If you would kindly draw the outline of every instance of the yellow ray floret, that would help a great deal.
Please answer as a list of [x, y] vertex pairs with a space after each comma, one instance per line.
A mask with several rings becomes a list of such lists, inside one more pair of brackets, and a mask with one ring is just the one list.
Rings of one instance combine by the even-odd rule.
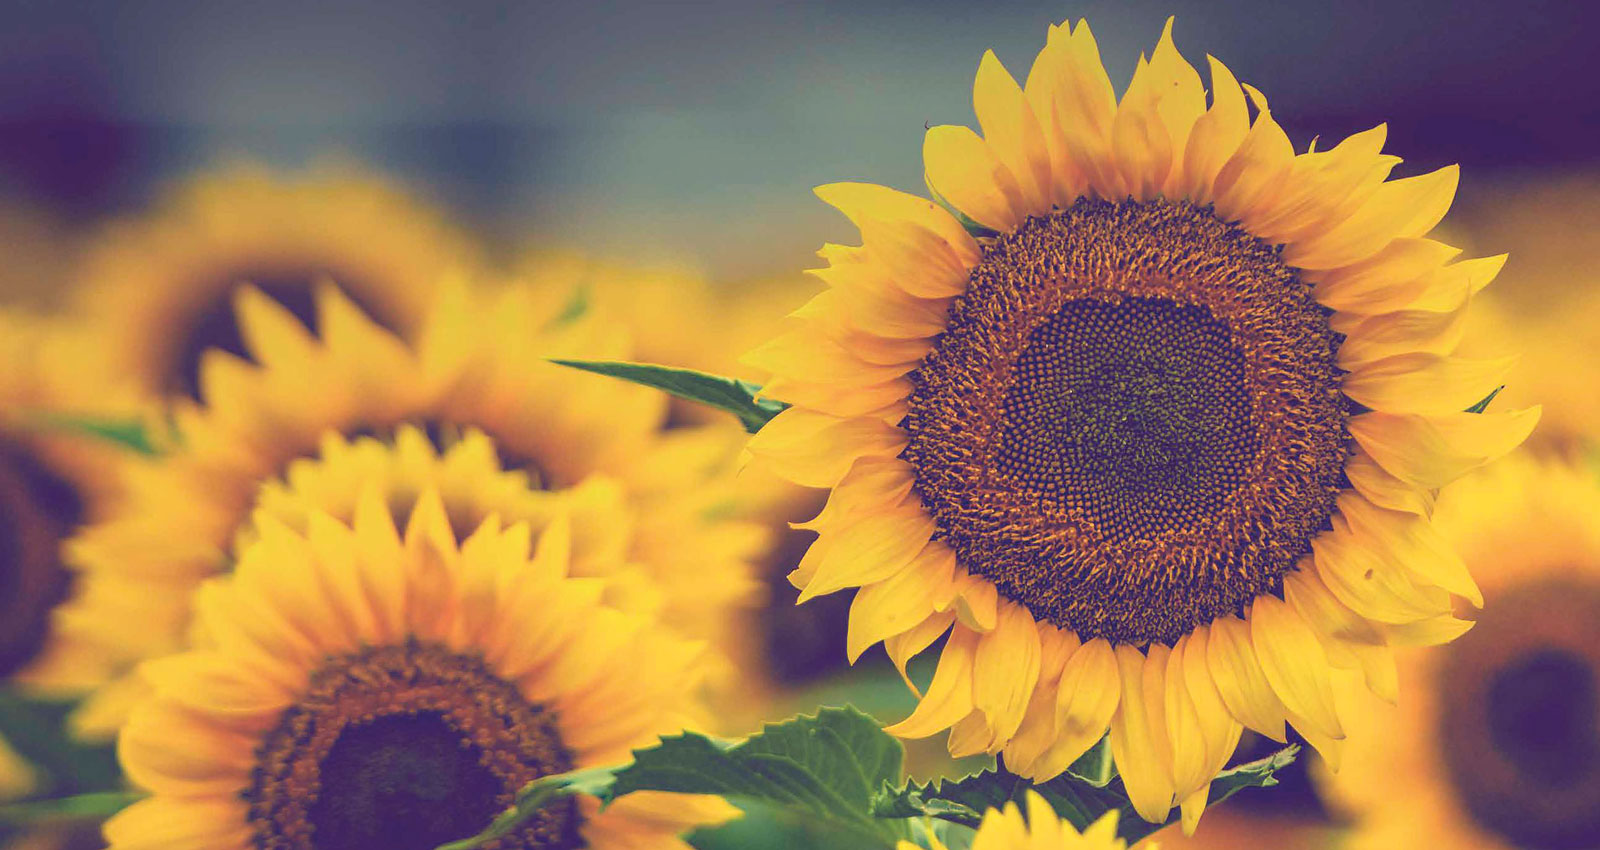
[[[1118, 812], [1107, 813], [1081, 833], [1069, 822], [1060, 818], [1039, 794], [1031, 791], [1027, 795], [1027, 818], [1015, 802], [1008, 803], [1002, 808], [991, 808], [984, 815], [970, 846], [974, 850], [1125, 850], [1127, 843], [1117, 837]], [[944, 845], [936, 839], [930, 839], [933, 850], [944, 850]], [[914, 850], [917, 845], [901, 841], [900, 850]], [[1155, 845], [1145, 844], [1142, 850], [1156, 850]]]
[[[492, 516], [460, 542], [437, 490], [422, 492], [401, 535], [383, 495], [374, 487], [363, 492], [349, 524], [315, 512], [304, 534], [266, 518], [231, 575], [208, 582], [198, 594], [195, 647], [149, 663], [142, 668], [152, 687], [119, 739], [119, 757], [129, 778], [152, 795], [107, 822], [105, 834], [112, 848], [244, 848], [297, 840], [310, 833], [341, 846], [372, 846], [397, 841], [429, 846], [475, 833], [527, 782], [540, 776], [626, 761], [631, 749], [683, 728], [699, 712], [693, 700], [704, 648], [599, 603], [601, 583], [567, 574], [572, 540], [564, 519], [535, 536], [526, 523], [507, 526]], [[676, 836], [692, 827], [726, 820], [736, 812], [719, 798], [657, 794], [623, 798], [604, 810], [590, 797], [548, 809], [518, 832], [519, 846], [615, 848], [687, 848]], [[382, 771], [383, 791], [355, 778]]]
[[1456, 167], [1391, 181], [1382, 125], [1326, 149], [1296, 152], [1262, 94], [1210, 59], [1210, 96], [1166, 30], [1119, 100], [1086, 23], [1056, 25], [1021, 86], [990, 52], [981, 62], [973, 96], [981, 134], [964, 127], [933, 127], [924, 141], [926, 180], [938, 203], [870, 184], [832, 184], [816, 191], [860, 228], [861, 246], [824, 246], [826, 290], [790, 318], [790, 330], [746, 358], [776, 376], [764, 393], [791, 405], [750, 441], [755, 460], [790, 480], [832, 492], [811, 528], [821, 535], [791, 577], [803, 599], [857, 587], [849, 626], [852, 658], [880, 640], [899, 666], [948, 633], [935, 675], [916, 711], [893, 731], [914, 738], [949, 729], [953, 754], [1000, 753], [1010, 769], [1040, 780], [1057, 775], [1109, 729], [1111, 749], [1139, 815], [1160, 822], [1178, 805], [1191, 832], [1207, 800], [1210, 779], [1229, 759], [1245, 727], [1282, 741], [1290, 723], [1334, 764], [1346, 733], [1332, 696], [1335, 679], [1352, 675], [1391, 700], [1398, 686], [1391, 646], [1446, 643], [1471, 625], [1454, 614], [1456, 601], [1483, 602], [1469, 571], [1429, 520], [1435, 489], [1522, 443], [1538, 419], [1538, 409], [1464, 412], [1501, 384], [1511, 361], [1458, 356], [1462, 316], [1505, 259], [1455, 260], [1459, 251], [1428, 237], [1455, 195]]
[[[157, 459], [130, 462], [122, 469], [129, 496], [116, 514], [86, 529], [72, 544], [72, 558], [84, 575], [71, 609], [77, 629], [116, 649], [126, 664], [182, 646], [190, 593], [199, 582], [228, 568], [231, 547], [257, 509], [297, 522], [314, 510], [346, 511], [358, 482], [379, 471], [399, 499], [426, 482], [450, 497], [452, 515], [476, 520], [488, 509], [531, 522], [557, 504], [573, 509], [581, 552], [574, 567], [607, 577], [611, 602], [658, 617], [693, 636], [719, 639], [729, 618], [752, 594], [747, 562], [764, 537], [760, 529], [715, 511], [728, 498], [730, 446], [724, 436], [695, 428], [660, 432], [664, 404], [654, 393], [549, 364], [546, 358], [626, 359], [626, 339], [598, 315], [553, 323], [531, 291], [517, 285], [491, 291], [447, 283], [413, 347], [377, 325], [333, 287], [320, 288], [317, 338], [276, 303], [248, 287], [239, 296], [240, 323], [256, 363], [214, 351], [206, 355], [201, 404], [179, 403], [174, 414], [182, 446]], [[87, 732], [114, 729], [126, 696], [114, 682], [91, 701], [80, 718]], [[398, 438], [394, 453], [356, 437]], [[297, 463], [322, 451], [321, 464]]]

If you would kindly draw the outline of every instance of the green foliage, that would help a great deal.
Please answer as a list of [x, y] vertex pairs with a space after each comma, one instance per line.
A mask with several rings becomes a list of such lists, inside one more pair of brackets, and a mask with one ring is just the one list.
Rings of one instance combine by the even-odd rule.
[[1504, 389], [1504, 384], [1491, 391], [1488, 396], [1478, 402], [1467, 408], [1465, 412], [1477, 414], [1483, 413], [1498, 394]]
[[85, 744], [74, 739], [67, 730], [67, 717], [76, 704], [64, 701], [32, 698], [10, 691], [0, 691], [0, 734], [34, 769], [37, 779], [37, 793], [41, 796], [67, 796], [121, 788], [121, 779], [113, 746], [109, 744]]
[[749, 433], [754, 433], [789, 406], [784, 403], [759, 397], [760, 387], [746, 381], [686, 369], [656, 365], [615, 361], [586, 361], [554, 359], [557, 364], [612, 377], [661, 390], [679, 397], [734, 414]]
[[903, 755], [901, 745], [867, 716], [851, 708], [825, 708], [815, 716], [801, 716], [766, 728], [742, 742], [730, 743], [691, 733], [663, 738], [656, 746], [635, 751], [633, 763], [618, 768], [583, 771], [538, 779], [520, 792], [514, 805], [482, 834], [447, 845], [439, 850], [468, 850], [512, 831], [539, 808], [569, 793], [588, 793], [606, 802], [624, 794], [643, 790], [724, 795], [734, 801], [775, 807], [791, 816], [805, 817], [826, 834], [840, 836], [852, 846], [892, 848], [903, 825], [874, 817], [870, 808], [877, 789], [899, 782]]
[[38, 411], [28, 416], [23, 420], [39, 430], [63, 432], [106, 442], [135, 453], [154, 456], [159, 452], [147, 431], [145, 423], [136, 419], [124, 420]]
[[[1082, 831], [1112, 809], [1120, 810], [1119, 835], [1133, 843], [1179, 820], [1176, 811], [1166, 823], [1150, 824], [1137, 815], [1119, 779], [1098, 784], [1071, 771], [1038, 786], [1001, 768], [942, 783], [911, 783], [877, 800], [874, 811], [883, 817], [927, 816], [975, 828], [988, 808], [999, 808], [1012, 801], [1022, 805], [1027, 790], [1037, 791], [1060, 816]], [[1212, 781], [1211, 798], [1213, 806], [1245, 788], [1277, 785], [1274, 773], [1292, 763], [1298, 752], [1298, 745], [1291, 745], [1267, 757], [1223, 771]]]
[[101, 791], [65, 797], [0, 805], [0, 826], [25, 826], [75, 820], [104, 820], [144, 797], [141, 793], [128, 791]]
[[[632, 763], [541, 778], [522, 789], [513, 805], [481, 834], [446, 845], [438, 850], [470, 850], [514, 831], [540, 808], [570, 794], [590, 794], [605, 803], [637, 790], [722, 795], [743, 809], [748, 818], [720, 828], [698, 831], [692, 841], [703, 850], [827, 846], [852, 850], [886, 850], [913, 834], [913, 826], [945, 822], [941, 830], [976, 827], [987, 809], [1022, 800], [1028, 789], [1036, 790], [1064, 817], [1082, 830], [1110, 810], [1121, 811], [1119, 833], [1131, 843], [1168, 825], [1147, 823], [1137, 816], [1111, 766], [1108, 743], [1103, 739], [1062, 776], [1038, 786], [1001, 768], [937, 783], [906, 782], [902, 778], [903, 747], [872, 719], [852, 708], [829, 708], [771, 725], [740, 743], [689, 733], [663, 738], [657, 745], [635, 751]], [[1220, 802], [1243, 788], [1275, 785], [1274, 773], [1294, 760], [1298, 747], [1292, 745], [1264, 759], [1226, 770], [1212, 782], [1212, 801]]]

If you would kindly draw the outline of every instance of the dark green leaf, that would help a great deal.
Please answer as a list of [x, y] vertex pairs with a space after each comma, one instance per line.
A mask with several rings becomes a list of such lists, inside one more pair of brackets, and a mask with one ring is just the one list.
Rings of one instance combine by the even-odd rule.
[[926, 184], [929, 190], [931, 198], [954, 217], [970, 235], [976, 238], [992, 237], [997, 236], [998, 232], [977, 222], [958, 209], [932, 187], [931, 184]]
[[1496, 396], [1504, 389], [1504, 384], [1493, 390], [1488, 396], [1466, 409], [1466, 412], [1478, 414], [1483, 413]]
[[0, 691], [0, 734], [33, 768], [37, 776], [37, 794], [53, 796], [67, 796], [120, 788], [121, 781], [113, 744], [88, 744], [75, 740], [67, 730], [67, 717], [76, 704], [66, 701], [31, 698], [12, 691]]
[[0, 823], [17, 826], [68, 820], [101, 820], [113, 815], [142, 798], [144, 794], [128, 791], [104, 791], [51, 799], [29, 801], [0, 805]]
[[447, 845], [439, 850], [468, 850], [511, 831], [543, 805], [568, 794], [588, 793], [606, 802], [638, 790], [722, 795], [735, 801], [769, 805], [812, 821], [818, 829], [846, 836], [853, 842], [880, 848], [891, 848], [902, 826], [875, 818], [871, 809], [873, 790], [899, 780], [903, 752], [900, 743], [886, 733], [872, 719], [851, 708], [827, 708], [813, 717], [803, 716], [768, 726], [743, 742], [730, 744], [691, 732], [664, 738], [655, 746], [634, 751], [634, 762], [614, 769], [599, 769], [539, 779], [521, 791], [514, 806], [479, 836]]
[[1109, 783], [1116, 775], [1115, 766], [1111, 756], [1109, 736], [1104, 737], [1068, 767], [1068, 772], [1096, 787], [1102, 787]]
[[789, 405], [774, 400], [759, 398], [760, 387], [747, 381], [704, 373], [693, 370], [656, 365], [614, 361], [586, 361], [555, 359], [554, 363], [632, 382], [664, 391], [679, 397], [734, 414], [749, 433], [754, 433]]
[[33, 427], [41, 430], [58, 431], [75, 434], [113, 444], [130, 451], [145, 455], [156, 455], [158, 451], [147, 432], [145, 423], [136, 419], [125, 420], [42, 412], [33, 413], [29, 418]]
[[[1100, 786], [1070, 772], [1038, 786], [1002, 768], [935, 785], [911, 783], [900, 789], [887, 788], [874, 803], [874, 812], [881, 817], [931, 817], [975, 828], [985, 811], [1016, 801], [1021, 806], [1029, 789], [1038, 792], [1062, 818], [1082, 830], [1111, 810], [1119, 810], [1119, 835], [1132, 843], [1180, 820], [1176, 811], [1166, 822], [1157, 824], [1144, 821], [1135, 811], [1119, 778]], [[1213, 806], [1247, 787], [1268, 787], [1278, 782], [1272, 775], [1293, 761], [1299, 748], [1293, 744], [1265, 758], [1223, 771], [1213, 781], [1210, 794]]]

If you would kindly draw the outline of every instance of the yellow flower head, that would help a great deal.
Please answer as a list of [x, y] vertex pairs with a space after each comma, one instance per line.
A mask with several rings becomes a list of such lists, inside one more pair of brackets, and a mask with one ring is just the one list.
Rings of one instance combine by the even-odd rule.
[[[1027, 820], [1015, 802], [1009, 802], [1001, 809], [990, 808], [985, 814], [971, 844], [971, 850], [1126, 850], [1126, 842], [1117, 837], [1118, 812], [1110, 811], [1081, 833], [1069, 822], [1060, 818], [1039, 794], [1029, 791], [1027, 795]], [[900, 850], [915, 850], [916, 845], [901, 841]], [[933, 850], [944, 850], [943, 844], [933, 839]], [[1153, 845], [1141, 845], [1144, 850], [1157, 850]]]
[[[129, 779], [152, 794], [106, 823], [111, 848], [242, 850], [253, 847], [428, 848], [478, 832], [524, 784], [541, 776], [626, 761], [630, 751], [693, 720], [702, 647], [600, 603], [602, 582], [568, 576], [572, 540], [563, 520], [534, 536], [529, 525], [490, 518], [460, 541], [437, 491], [427, 489], [416, 502], [401, 536], [381, 491], [365, 489], [348, 524], [321, 513], [311, 514], [304, 534], [267, 518], [231, 575], [206, 583], [197, 594], [194, 649], [147, 663], [141, 670], [154, 687], [120, 735], [119, 756]], [[694, 826], [726, 820], [734, 811], [717, 798], [655, 794], [625, 797], [603, 811], [593, 798], [576, 799], [541, 812], [501, 845], [531, 848], [687, 848], [675, 836]]]
[[97, 341], [147, 393], [197, 393], [203, 352], [214, 347], [242, 355], [246, 351], [231, 307], [239, 285], [250, 282], [303, 318], [311, 316], [314, 286], [330, 279], [383, 326], [408, 334], [419, 327], [435, 285], [448, 273], [472, 268], [480, 262], [476, 245], [437, 214], [380, 177], [352, 168], [330, 164], [291, 178], [251, 165], [238, 165], [197, 175], [176, 186], [150, 216], [111, 225], [90, 247], [80, 277], [79, 303], [96, 330]]
[[1538, 411], [1463, 412], [1498, 387], [1509, 363], [1455, 357], [1462, 313], [1505, 258], [1453, 261], [1459, 251], [1426, 237], [1454, 197], [1456, 168], [1391, 181], [1382, 125], [1326, 149], [1296, 153], [1261, 94], [1211, 59], [1211, 98], [1166, 31], [1118, 100], [1087, 24], [1053, 26], [1023, 86], [989, 52], [979, 67], [973, 100], [983, 135], [961, 126], [931, 128], [923, 150], [928, 185], [972, 226], [937, 203], [874, 185], [837, 183], [817, 190], [861, 229], [861, 247], [825, 246], [824, 292], [800, 312], [794, 329], [749, 356], [777, 376], [764, 392], [792, 405], [750, 441], [752, 454], [800, 484], [833, 489], [827, 506], [809, 526], [821, 534], [791, 578], [804, 599], [856, 587], [848, 641], [852, 658], [880, 640], [899, 664], [949, 632], [932, 685], [897, 734], [920, 738], [948, 728], [953, 754], [1002, 753], [1008, 767], [1040, 780], [1057, 775], [1109, 728], [1112, 751], [1140, 816], [1158, 822], [1178, 803], [1191, 830], [1245, 726], [1282, 741], [1287, 720], [1334, 761], [1344, 733], [1330, 690], [1335, 670], [1354, 670], [1385, 695], [1397, 689], [1389, 644], [1447, 642], [1469, 625], [1452, 614], [1455, 597], [1481, 602], [1476, 585], [1427, 518], [1431, 490], [1523, 441]]
[[1590, 846], [1600, 831], [1600, 534], [1600, 481], [1595, 470], [1563, 461], [1515, 455], [1443, 490], [1434, 518], [1480, 580], [1487, 603], [1472, 632], [1438, 652], [1400, 655], [1402, 673], [1419, 686], [1397, 705], [1386, 705], [1356, 693], [1340, 695], [1347, 704], [1352, 738], [1342, 770], [1323, 785], [1353, 818], [1352, 847], [1376, 850], [1413, 844], [1476, 850]]
[[[181, 648], [193, 587], [227, 567], [230, 547], [255, 511], [298, 525], [314, 510], [345, 515], [362, 482], [377, 474], [399, 499], [414, 494], [423, 482], [439, 488], [466, 529], [492, 510], [508, 518], [536, 522], [556, 506], [572, 509], [579, 546], [575, 570], [608, 579], [608, 601], [664, 618], [671, 626], [696, 637], [719, 639], [731, 614], [751, 596], [748, 560], [763, 538], [760, 529], [717, 512], [727, 500], [729, 445], [724, 435], [693, 429], [661, 432], [664, 404], [657, 393], [546, 363], [547, 358], [626, 359], [626, 339], [601, 315], [554, 321], [527, 287], [511, 286], [488, 292], [448, 283], [412, 347], [377, 325], [332, 286], [319, 289], [316, 337], [275, 301], [249, 287], [239, 293], [240, 324], [256, 363], [214, 350], [203, 361], [201, 404], [179, 403], [174, 416], [183, 444], [162, 457], [124, 466], [128, 495], [114, 515], [80, 533], [70, 550], [84, 577], [73, 603], [74, 622], [132, 662]], [[86, 731], [108, 731], [119, 723], [127, 694], [115, 686], [102, 690], [79, 717]], [[397, 441], [394, 450], [356, 439], [364, 434]], [[322, 450], [320, 464], [296, 463]]]

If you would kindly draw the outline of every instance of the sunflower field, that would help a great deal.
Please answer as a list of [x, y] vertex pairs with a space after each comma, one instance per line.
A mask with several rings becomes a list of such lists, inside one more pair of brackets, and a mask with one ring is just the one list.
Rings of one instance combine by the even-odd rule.
[[159, 3], [5, 3], [0, 49], [0, 850], [1600, 850], [1600, 69], [1579, 4], [1031, 4], [694, 2], [685, 4]]

